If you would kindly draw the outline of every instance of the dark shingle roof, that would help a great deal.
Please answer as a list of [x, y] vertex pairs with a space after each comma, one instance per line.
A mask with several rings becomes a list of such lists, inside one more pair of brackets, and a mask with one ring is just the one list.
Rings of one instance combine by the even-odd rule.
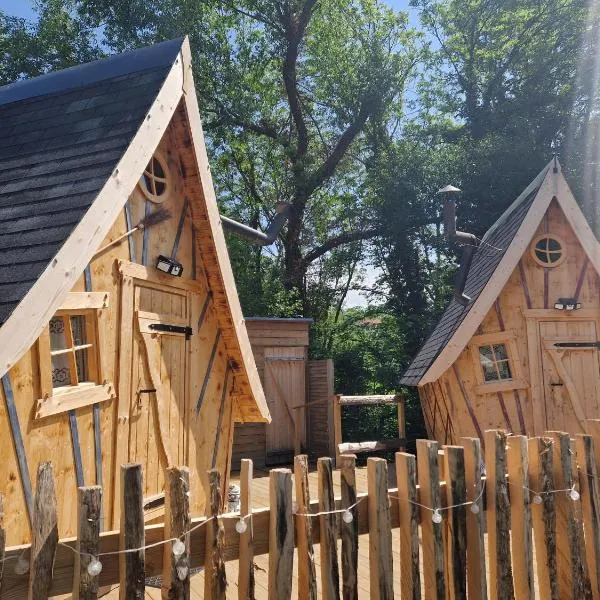
[[443, 349], [460, 326], [486, 285], [492, 277], [530, 208], [550, 165], [548, 165], [492, 226], [485, 235], [473, 258], [465, 286], [465, 294], [473, 299], [465, 308], [453, 298], [431, 334], [421, 348], [401, 379], [403, 385], [417, 385]]
[[0, 324], [5, 322], [83, 217], [112, 172], [143, 121], [181, 48], [182, 40], [174, 40], [157, 45], [0, 87]]

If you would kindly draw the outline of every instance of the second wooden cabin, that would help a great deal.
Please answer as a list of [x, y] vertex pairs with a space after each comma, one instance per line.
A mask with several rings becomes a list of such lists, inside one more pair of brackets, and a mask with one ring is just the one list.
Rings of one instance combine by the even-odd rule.
[[404, 374], [402, 384], [417, 386], [429, 435], [442, 443], [457, 443], [461, 436], [482, 437], [485, 430], [500, 428], [532, 436], [551, 430], [575, 432], [586, 430], [586, 419], [600, 419], [600, 367], [598, 353], [600, 346], [600, 244], [572, 194], [558, 163], [548, 165], [487, 232], [475, 252], [461, 293], [453, 298], [434, 330]]

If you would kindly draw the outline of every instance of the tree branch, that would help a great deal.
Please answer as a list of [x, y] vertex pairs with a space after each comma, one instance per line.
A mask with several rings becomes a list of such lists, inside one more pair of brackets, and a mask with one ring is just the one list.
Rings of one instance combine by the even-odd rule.
[[303, 258], [305, 265], [308, 265], [321, 256], [334, 249], [345, 244], [355, 241], [371, 239], [381, 234], [381, 228], [372, 228], [367, 230], [351, 231], [345, 232], [329, 239], [321, 245], [309, 251]]

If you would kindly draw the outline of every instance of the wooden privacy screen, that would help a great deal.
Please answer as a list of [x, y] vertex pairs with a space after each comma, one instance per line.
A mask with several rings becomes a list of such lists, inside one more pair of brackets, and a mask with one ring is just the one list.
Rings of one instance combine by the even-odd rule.
[[[576, 434], [574, 441], [567, 433], [555, 432], [529, 439], [494, 430], [485, 432], [485, 451], [482, 456], [478, 438], [462, 438], [461, 445], [439, 447], [436, 441], [418, 440], [416, 456], [399, 451], [395, 458], [396, 487], [388, 489], [389, 467], [384, 459], [369, 458], [367, 468], [367, 493], [356, 491], [364, 470], [355, 468], [355, 456], [340, 456], [341, 473], [333, 473], [331, 458], [318, 460], [318, 499], [311, 499], [307, 456], [296, 457], [293, 469], [271, 470], [269, 481], [270, 507], [251, 510], [251, 493], [264, 479], [252, 480], [252, 461], [244, 461], [240, 483], [242, 500], [241, 513], [218, 514], [222, 490], [218, 471], [208, 472], [211, 492], [207, 517], [189, 519], [189, 475], [186, 468], [168, 469], [165, 524], [143, 527], [141, 465], [127, 465], [121, 468], [121, 501], [124, 508], [120, 532], [98, 533], [100, 487], [79, 489], [79, 538], [57, 542], [55, 498], [51, 464], [40, 464], [34, 506], [34, 537], [32, 545], [0, 549], [4, 567], [0, 599], [28, 597], [42, 600], [50, 595], [73, 592], [75, 598], [95, 598], [98, 586], [119, 583], [124, 597], [143, 597], [146, 577], [162, 574], [164, 597], [189, 597], [190, 591], [206, 599], [231, 597], [290, 599], [293, 587], [301, 598], [352, 598], [363, 597], [378, 598], [529, 599], [600, 598], [600, 489], [597, 466], [600, 452], [600, 421], [587, 421], [590, 434]], [[103, 564], [99, 576], [87, 566], [97, 558]], [[485, 459], [487, 476], [481, 477], [481, 458]], [[201, 575], [190, 577], [195, 567], [205, 567]], [[334, 485], [338, 485], [342, 497], [334, 498]], [[234, 574], [238, 586], [226, 583]], [[121, 555], [118, 548], [135, 550]]]

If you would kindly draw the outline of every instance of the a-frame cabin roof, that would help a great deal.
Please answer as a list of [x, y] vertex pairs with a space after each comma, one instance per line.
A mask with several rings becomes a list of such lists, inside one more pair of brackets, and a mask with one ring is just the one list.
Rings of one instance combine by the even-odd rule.
[[472, 299], [465, 307], [452, 298], [433, 331], [423, 345], [402, 377], [401, 383], [408, 386], [423, 385], [436, 380], [456, 359], [471, 338], [503, 288], [531, 240], [552, 199], [556, 199], [593, 265], [598, 270], [600, 263], [600, 246], [575, 200], [557, 161], [551, 161], [488, 230], [474, 255], [468, 274], [464, 292]]
[[192, 75], [188, 38], [175, 40], [0, 87], [0, 375], [5, 374], [30, 347], [74, 285], [109, 230], [141, 176], [177, 108], [183, 104], [188, 123], [203, 202], [193, 214], [194, 225], [205, 233], [204, 248], [213, 256], [209, 279], [215, 302], [220, 306], [220, 323], [230, 359], [241, 368], [235, 379], [241, 392], [238, 398], [239, 417], [249, 420], [266, 420], [269, 415], [244, 324], [219, 216], [206, 153]]

